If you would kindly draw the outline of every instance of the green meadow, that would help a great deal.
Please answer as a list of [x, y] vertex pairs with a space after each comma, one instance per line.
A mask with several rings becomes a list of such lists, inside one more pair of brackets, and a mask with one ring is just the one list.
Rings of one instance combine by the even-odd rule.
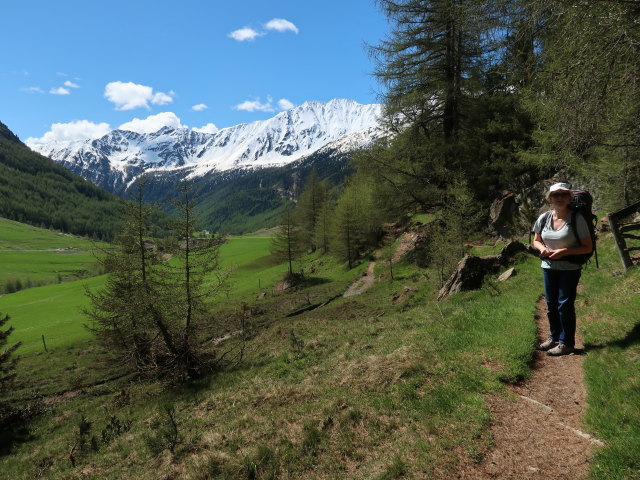
[[0, 218], [0, 293], [8, 290], [8, 282], [14, 284], [17, 280], [21, 286], [15, 290], [33, 286], [37, 286], [76, 280], [98, 274], [98, 267], [94, 256], [92, 252], [95, 247], [94, 243], [87, 239], [51, 231]]
[[[230, 291], [213, 304], [211, 322], [234, 317], [243, 303], [248, 304], [250, 332], [243, 360], [181, 389], [119, 377], [126, 372], [99, 349], [84, 326], [81, 308], [86, 302], [84, 288], [100, 288], [105, 276], [29, 289], [0, 298], [0, 311], [10, 313], [15, 330], [9, 340], [24, 342], [19, 351], [17, 399], [45, 395], [48, 410], [30, 423], [30, 437], [14, 445], [11, 455], [0, 456], [0, 469], [7, 478], [98, 479], [133, 479], [182, 478], [190, 479], [329, 478], [454, 478], [459, 465], [480, 462], [492, 449], [487, 396], [510, 396], [504, 385], [528, 378], [535, 344], [534, 304], [542, 291], [538, 260], [523, 254], [513, 262], [518, 274], [503, 283], [489, 282], [480, 290], [458, 294], [436, 303], [437, 274], [402, 260], [393, 266], [392, 278], [385, 249], [375, 268], [378, 281], [362, 295], [344, 298], [339, 294], [367, 268], [367, 259], [352, 271], [320, 254], [309, 255], [297, 266], [306, 272], [307, 284], [278, 295], [273, 288], [286, 269], [269, 257], [270, 237], [230, 237], [220, 250], [222, 266], [231, 269]], [[640, 438], [640, 414], [637, 409], [639, 337], [640, 275], [637, 270], [621, 273], [611, 238], [605, 236], [599, 243], [601, 268], [586, 267], [577, 306], [587, 354], [585, 364], [589, 400], [585, 430], [606, 442], [592, 460], [591, 479], [638, 479]], [[79, 440], [79, 424], [83, 418], [90, 422], [97, 440], [94, 447], [79, 451], [72, 466], [67, 454]], [[161, 446], [167, 404], [173, 409], [177, 435], [172, 452]], [[480, 251], [495, 251], [500, 245], [477, 246]], [[222, 348], [239, 344], [240, 338], [231, 338]]]

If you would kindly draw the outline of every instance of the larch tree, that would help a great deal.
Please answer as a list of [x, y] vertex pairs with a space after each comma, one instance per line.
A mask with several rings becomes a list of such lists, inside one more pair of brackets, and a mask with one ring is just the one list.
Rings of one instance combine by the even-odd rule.
[[[13, 331], [13, 326], [5, 330], [0, 329], [0, 424], [7, 406], [5, 400], [16, 376], [15, 369], [17, 359], [12, 357], [13, 353], [22, 345], [20, 341], [5, 349], [8, 342], [8, 338]], [[0, 313], [0, 328], [4, 327], [6, 323], [10, 320], [10, 315]]]
[[596, 182], [607, 198], [604, 203], [611, 209], [640, 200], [640, 61], [640, 23], [640, 2], [623, 0], [556, 2], [550, 8], [547, 0], [532, 0], [532, 4], [548, 8], [550, 12], [546, 26], [544, 47], [542, 51], [543, 67], [538, 76], [536, 108], [541, 127], [547, 134], [547, 153], [554, 158], [563, 158], [562, 166]]
[[86, 289], [91, 305], [83, 312], [92, 322], [86, 327], [93, 332], [104, 347], [117, 355], [122, 362], [143, 376], [161, 376], [167, 366], [179, 353], [174, 336], [163, 310], [163, 292], [158, 280], [156, 269], [159, 259], [152, 243], [147, 241], [148, 225], [151, 208], [144, 203], [144, 178], [137, 181], [137, 198], [127, 203], [125, 210], [126, 223], [122, 231], [116, 236], [113, 246], [100, 250], [98, 260], [109, 274], [104, 288], [97, 291]]
[[21, 346], [21, 341], [5, 348], [8, 342], [8, 338], [13, 331], [13, 326], [5, 330], [2, 329], [10, 319], [9, 315], [0, 313], [0, 453], [7, 453], [16, 436], [16, 423], [21, 421], [15, 404], [8, 399], [16, 377], [15, 370], [17, 359], [11, 355]]
[[177, 211], [177, 216], [171, 228], [178, 240], [173, 252], [173, 260], [162, 265], [162, 275], [168, 297], [167, 302], [167, 310], [172, 319], [173, 327], [177, 337], [178, 353], [176, 360], [179, 372], [185, 374], [191, 379], [199, 378], [217, 365], [219, 359], [213, 355], [206, 355], [199, 347], [201, 340], [200, 332], [208, 327], [207, 323], [210, 312], [210, 301], [226, 288], [227, 272], [221, 268], [219, 260], [219, 247], [223, 241], [223, 237], [205, 238], [198, 238], [193, 235], [199, 228], [199, 221], [195, 212], [195, 200], [192, 184], [181, 184], [179, 188], [179, 198], [172, 202]]
[[[370, 47], [371, 54], [377, 63], [375, 75], [384, 88], [385, 118], [387, 126], [397, 134], [386, 146], [370, 152], [367, 161], [360, 164], [366, 170], [383, 178], [393, 206], [400, 210], [419, 207], [426, 208], [440, 203], [453, 178], [463, 174], [471, 178], [481, 167], [476, 143], [469, 141], [470, 131], [492, 120], [483, 118], [482, 98], [490, 93], [486, 88], [486, 76], [492, 65], [499, 61], [498, 41], [501, 36], [501, 2], [488, 2], [480, 0], [379, 0], [378, 4], [391, 23], [392, 29], [388, 37], [378, 45]], [[486, 156], [492, 154], [487, 147]]]
[[299, 225], [296, 221], [296, 216], [291, 208], [287, 208], [280, 219], [280, 224], [276, 235], [273, 239], [271, 247], [271, 254], [281, 261], [288, 263], [288, 271], [289, 275], [293, 275], [293, 262], [303, 254], [305, 248], [301, 240], [301, 229]]

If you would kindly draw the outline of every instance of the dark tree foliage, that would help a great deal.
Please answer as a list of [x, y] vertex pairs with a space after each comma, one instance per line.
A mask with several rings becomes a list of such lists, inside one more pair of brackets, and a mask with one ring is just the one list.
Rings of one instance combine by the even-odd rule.
[[204, 354], [200, 348], [201, 338], [198, 333], [206, 323], [209, 312], [208, 302], [224, 285], [225, 276], [218, 265], [218, 250], [221, 238], [198, 239], [193, 235], [198, 223], [194, 211], [194, 203], [189, 186], [181, 186], [179, 199], [174, 202], [178, 213], [172, 226], [175, 240], [172, 245], [165, 242], [172, 258], [168, 261], [155, 243], [148, 239], [149, 221], [152, 209], [144, 203], [143, 193], [144, 183], [143, 179], [137, 183], [138, 197], [135, 202], [129, 202], [125, 213], [128, 220], [124, 230], [116, 237], [114, 248], [104, 249], [101, 261], [109, 274], [105, 288], [97, 292], [86, 290], [92, 306], [84, 312], [93, 322], [89, 326], [103, 346], [118, 355], [123, 363], [142, 376], [154, 378], [169, 378], [175, 381], [199, 378], [215, 366], [216, 358]]
[[529, 81], [531, 45], [524, 44], [510, 49], [504, 45], [511, 27], [506, 23], [517, 16], [508, 8], [509, 2], [486, 2], [478, 0], [380, 0], [379, 4], [394, 27], [389, 37], [370, 50], [378, 63], [376, 74], [385, 88], [386, 119], [395, 135], [391, 140], [361, 156], [358, 163], [359, 170], [381, 179], [381, 194], [388, 198], [386, 208], [401, 214], [417, 208], [425, 209], [450, 202], [452, 184], [457, 181], [466, 182], [479, 203], [488, 204], [506, 188], [515, 188], [521, 176], [534, 174], [536, 167], [522, 160], [520, 152], [530, 146], [533, 124], [522, 104], [522, 97], [513, 86], [510, 71], [519, 68], [522, 81]]
[[546, 15], [538, 23], [544, 23], [544, 48], [540, 51], [542, 66], [533, 85], [531, 108], [537, 113], [540, 131], [538, 142], [540, 150], [558, 166], [582, 177], [595, 188], [605, 194], [604, 202], [611, 210], [640, 199], [640, 68], [640, 23], [640, 2], [620, 0], [602, 1], [550, 2], [546, 0], [533, 0], [529, 2]]
[[17, 138], [4, 124], [0, 123], [0, 216], [25, 223], [106, 240], [111, 239], [122, 226], [122, 201], [78, 176], [69, 172], [49, 159], [32, 151]]
[[[13, 327], [10, 327], [5, 330], [0, 330], [0, 401], [6, 398], [8, 392], [15, 378], [15, 366], [18, 359], [12, 358], [12, 354], [20, 347], [21, 342], [16, 343], [5, 349], [8, 342], [8, 338], [13, 331]], [[5, 326], [5, 325], [10, 319], [9, 315], [0, 313], [0, 328]]]
[[303, 247], [308, 250], [314, 251], [318, 248], [326, 248], [326, 241], [321, 232], [318, 236], [317, 231], [323, 227], [319, 224], [322, 222], [321, 213], [326, 202], [329, 201], [332, 186], [329, 180], [321, 180], [316, 170], [312, 169], [306, 180], [303, 191], [300, 195], [295, 211], [295, 216], [294, 221], [298, 224], [300, 232], [300, 240]]
[[16, 343], [9, 347], [5, 348], [8, 342], [8, 338], [13, 331], [13, 327], [3, 330], [1, 329], [10, 319], [9, 315], [0, 313], [0, 430], [2, 430], [2, 434], [0, 434], [0, 451], [3, 451], [2, 445], [11, 440], [4, 437], [10, 433], [9, 425], [12, 415], [12, 405], [7, 399], [16, 376], [15, 369], [17, 359], [12, 357], [13, 353], [20, 347], [21, 343]]

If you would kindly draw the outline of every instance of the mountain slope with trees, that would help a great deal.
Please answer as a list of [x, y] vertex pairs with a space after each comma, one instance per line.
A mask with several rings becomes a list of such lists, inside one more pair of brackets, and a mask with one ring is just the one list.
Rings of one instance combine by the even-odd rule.
[[120, 227], [123, 201], [58, 165], [51, 160], [32, 151], [15, 136], [6, 125], [0, 123], [0, 216], [30, 224], [59, 230], [64, 232], [110, 240]]

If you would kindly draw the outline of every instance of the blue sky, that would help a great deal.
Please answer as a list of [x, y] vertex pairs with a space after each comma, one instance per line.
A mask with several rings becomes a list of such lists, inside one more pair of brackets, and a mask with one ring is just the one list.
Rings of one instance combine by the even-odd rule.
[[21, 0], [4, 2], [0, 11], [0, 46], [0, 120], [23, 140], [89, 137], [123, 126], [143, 132], [165, 124], [211, 130], [267, 118], [288, 107], [311, 100], [328, 101], [334, 98], [349, 98], [362, 103], [377, 103], [380, 87], [371, 75], [374, 66], [365, 49], [365, 43], [376, 44], [385, 36], [389, 25], [372, 0], [235, 0], [142, 1], [138, 0]]

